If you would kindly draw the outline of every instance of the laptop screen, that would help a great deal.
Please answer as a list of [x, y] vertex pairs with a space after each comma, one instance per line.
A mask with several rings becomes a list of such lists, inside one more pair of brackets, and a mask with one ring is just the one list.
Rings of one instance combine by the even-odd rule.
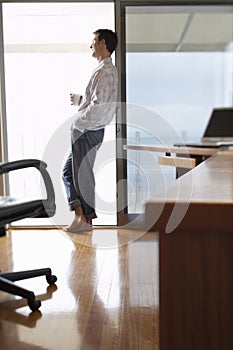
[[211, 116], [204, 133], [203, 138], [229, 138], [233, 139], [233, 107], [231, 108], [219, 108], [213, 109]]

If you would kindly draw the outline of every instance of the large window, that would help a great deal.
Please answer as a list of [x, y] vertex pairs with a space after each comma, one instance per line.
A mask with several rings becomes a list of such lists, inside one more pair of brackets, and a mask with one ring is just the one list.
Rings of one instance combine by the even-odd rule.
[[[138, 213], [144, 211], [144, 203], [149, 197], [153, 197], [173, 180], [176, 175], [173, 168], [157, 166], [156, 156], [147, 152], [128, 151], [126, 160], [121, 160], [122, 143], [141, 144], [171, 145], [177, 141], [197, 141], [201, 136], [213, 107], [233, 106], [233, 5], [225, 6], [162, 6], [163, 1], [159, 1], [160, 5], [146, 6], [137, 2], [137, 6], [132, 6], [133, 0], [116, 2], [124, 15], [117, 14], [121, 44], [118, 54], [122, 57], [120, 75], [121, 80], [125, 79], [125, 90], [123, 94], [126, 102], [126, 132], [118, 144], [120, 145], [118, 174], [121, 180], [127, 178], [128, 182], [118, 181], [118, 213]], [[114, 29], [114, 3], [100, 3], [59, 3], [3, 3], [6, 95], [8, 142], [8, 152], [10, 160], [29, 157], [45, 159], [54, 182], [57, 200], [57, 213], [52, 223], [65, 224], [71, 220], [71, 214], [68, 210], [61, 175], [62, 166], [69, 150], [69, 130], [75, 110], [69, 103], [69, 92], [82, 93], [92, 70], [96, 67], [96, 62], [91, 56], [89, 49], [92, 32], [99, 27], [106, 27]], [[116, 224], [116, 202], [115, 127], [114, 123], [106, 128], [105, 141], [96, 163], [97, 203], [98, 218], [94, 224]], [[37, 183], [29, 173], [28, 178], [12, 175], [10, 179], [10, 190], [12, 194], [25, 197], [36, 193]], [[127, 174], [122, 175], [127, 167]]]
[[[71, 92], [83, 93], [91, 73], [98, 63], [91, 55], [90, 46], [94, 31], [99, 28], [109, 28], [114, 30], [114, 3], [82, 3], [9, 3], [3, 4], [3, 15], [4, 39], [6, 95], [7, 129], [8, 135], [8, 156], [9, 160], [24, 158], [38, 158], [46, 161], [55, 186], [57, 210], [56, 216], [49, 220], [41, 219], [41, 224], [68, 224], [72, 216], [68, 209], [65, 193], [61, 177], [62, 167], [70, 149], [70, 127], [77, 108], [70, 105], [69, 96]], [[96, 178], [96, 202], [98, 217], [94, 224], [116, 224], [115, 130], [114, 122], [106, 130], [104, 144], [98, 156], [105, 162], [97, 161]], [[37, 195], [38, 187], [38, 179], [28, 171], [27, 175], [14, 174], [10, 175], [10, 194], [25, 197]], [[23, 224], [33, 224], [34, 220], [24, 220]]]
[[[199, 141], [213, 108], [233, 105], [233, 6], [159, 6], [141, 7], [126, 6], [125, 22], [126, 26], [126, 79], [127, 125], [127, 144], [133, 144], [160, 145], [171, 146], [178, 141]], [[127, 151], [127, 159], [128, 195], [129, 213], [144, 212], [144, 204], [148, 197], [153, 197], [173, 180], [175, 175], [173, 168], [157, 166], [156, 157], [148, 152]]]

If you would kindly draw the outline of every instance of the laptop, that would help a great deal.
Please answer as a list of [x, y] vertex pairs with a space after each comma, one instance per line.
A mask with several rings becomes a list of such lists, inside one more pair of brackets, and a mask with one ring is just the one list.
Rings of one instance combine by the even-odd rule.
[[203, 147], [226, 147], [233, 146], [233, 107], [226, 108], [214, 108], [212, 112], [205, 130], [200, 142], [189, 142], [181, 144], [182, 143], [177, 143], [173, 146]]

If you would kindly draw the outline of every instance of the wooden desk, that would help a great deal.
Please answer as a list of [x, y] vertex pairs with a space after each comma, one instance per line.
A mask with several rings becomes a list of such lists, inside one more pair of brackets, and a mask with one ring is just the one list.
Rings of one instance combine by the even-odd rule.
[[233, 350], [233, 151], [228, 151], [219, 151], [201, 164], [180, 178], [163, 194], [146, 204], [146, 216], [148, 225], [154, 230], [159, 231], [160, 243], [159, 242], [160, 276], [159, 284], [160, 292], [160, 350]]
[[[158, 161], [160, 164], [171, 165], [176, 166], [176, 176], [177, 178], [188, 172], [192, 167], [200, 164], [210, 156], [216, 153], [220, 148], [213, 148], [183, 147], [167, 146], [153, 145], [155, 146], [147, 145], [125, 145], [122, 147], [126, 150], [145, 151], [161, 153], [161, 152], [166, 154], [166, 157], [158, 157]], [[195, 162], [195, 165], [192, 165], [192, 161]], [[170, 155], [175, 154], [175, 157]]]
[[174, 153], [177, 154], [190, 155], [203, 156], [207, 157], [212, 155], [218, 151], [219, 151], [219, 148], [212, 148], [184, 147], [166, 146], [168, 147], [157, 145], [152, 146], [150, 145], [125, 145], [123, 146], [124, 150], [136, 150], [154, 152]]

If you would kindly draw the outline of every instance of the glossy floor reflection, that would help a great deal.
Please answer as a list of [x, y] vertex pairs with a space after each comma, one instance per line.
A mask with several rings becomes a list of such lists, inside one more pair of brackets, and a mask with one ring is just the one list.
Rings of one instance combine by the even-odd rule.
[[53, 272], [58, 278], [56, 286], [48, 286], [45, 277], [40, 277], [16, 283], [34, 291], [42, 303], [40, 310], [32, 313], [25, 300], [0, 291], [0, 348], [4, 350], [39, 349], [55, 350], [124, 349], [158, 349], [158, 236], [154, 233], [140, 233], [136, 231], [111, 229], [96, 229], [91, 232], [79, 235], [65, 234], [59, 230], [13, 230], [4, 237], [0, 238], [0, 267], [2, 271], [13, 271], [37, 268], [51, 267]]

